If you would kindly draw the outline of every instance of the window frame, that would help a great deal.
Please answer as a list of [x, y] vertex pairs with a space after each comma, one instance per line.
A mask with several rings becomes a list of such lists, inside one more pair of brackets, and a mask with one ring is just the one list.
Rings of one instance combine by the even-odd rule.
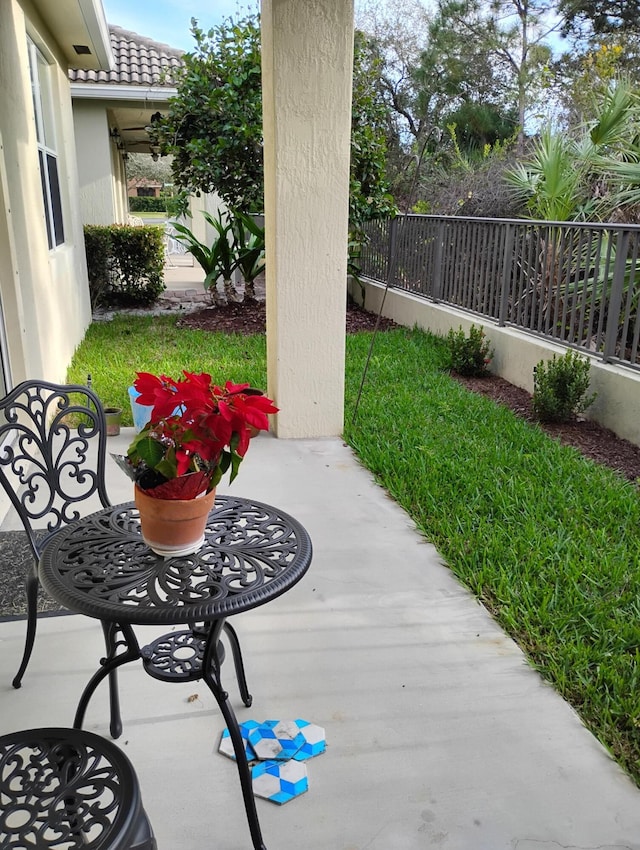
[[57, 148], [57, 133], [50, 69], [50, 63], [43, 52], [31, 37], [27, 35], [30, 77], [38, 153], [38, 165], [40, 174], [48, 245], [50, 252], [65, 243], [65, 234], [59, 163]]

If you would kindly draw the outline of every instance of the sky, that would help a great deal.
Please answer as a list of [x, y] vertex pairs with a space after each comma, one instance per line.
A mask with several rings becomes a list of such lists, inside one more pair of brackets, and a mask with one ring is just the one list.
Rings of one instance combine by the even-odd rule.
[[[259, 0], [102, 0], [103, 5], [108, 23], [117, 25], [162, 43], [190, 52], [195, 45], [190, 30], [190, 18], [195, 18], [202, 29], [206, 30], [218, 24], [230, 16], [238, 19], [249, 13], [259, 12]], [[556, 46], [557, 38], [551, 38], [553, 50], [566, 49], [564, 45]]]
[[194, 42], [190, 30], [190, 18], [195, 18], [201, 28], [205, 30], [222, 22], [225, 18], [232, 16], [236, 19], [257, 11], [258, 5], [254, 0], [101, 0], [108, 23], [120, 26], [156, 41], [187, 51], [193, 50]]

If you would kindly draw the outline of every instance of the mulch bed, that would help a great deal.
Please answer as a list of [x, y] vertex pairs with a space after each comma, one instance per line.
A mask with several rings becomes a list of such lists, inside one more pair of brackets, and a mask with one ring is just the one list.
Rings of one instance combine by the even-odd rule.
[[[266, 332], [266, 313], [264, 301], [244, 303], [228, 303], [223, 305], [207, 307], [190, 313], [179, 319], [176, 326], [183, 328], [241, 334], [246, 335]], [[355, 333], [361, 331], [373, 331], [378, 323], [378, 330], [383, 331], [398, 327], [396, 323], [384, 317], [380, 317], [379, 323], [377, 315], [350, 303], [347, 307], [346, 324], [346, 333]]]
[[487, 396], [495, 402], [509, 407], [516, 415], [525, 420], [536, 424], [550, 436], [563, 444], [574, 447], [588, 458], [611, 468], [632, 482], [637, 482], [640, 477], [640, 447], [623, 438], [618, 437], [615, 433], [593, 421], [581, 418], [563, 423], [543, 423], [538, 421], [533, 413], [532, 398], [529, 392], [511, 384], [502, 378], [494, 375], [478, 378], [463, 377], [454, 373], [453, 377], [471, 391]]

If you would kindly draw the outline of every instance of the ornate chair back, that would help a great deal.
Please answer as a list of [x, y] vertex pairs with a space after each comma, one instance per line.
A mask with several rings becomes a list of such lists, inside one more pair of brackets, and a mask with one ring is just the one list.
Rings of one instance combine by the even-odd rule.
[[24, 658], [13, 684], [18, 688], [33, 647], [37, 609], [37, 563], [44, 545], [61, 527], [85, 514], [110, 504], [105, 486], [106, 422], [100, 400], [90, 388], [79, 385], [59, 385], [41, 381], [25, 381], [16, 387], [0, 401], [0, 481], [18, 515], [27, 535], [34, 557], [32, 571], [27, 577], [28, 627]]

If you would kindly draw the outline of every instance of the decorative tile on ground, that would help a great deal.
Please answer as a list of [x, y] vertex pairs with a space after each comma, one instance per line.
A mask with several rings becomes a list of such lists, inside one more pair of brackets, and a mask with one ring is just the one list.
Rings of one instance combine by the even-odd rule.
[[281, 805], [308, 791], [308, 781], [306, 764], [293, 760], [285, 761], [264, 761], [252, 766], [252, 779], [253, 791], [256, 796], [264, 798]]
[[325, 752], [326, 748], [326, 738], [324, 728], [301, 719], [298, 719], [294, 721], [305, 741], [301, 748], [294, 754], [293, 758], [300, 761], [313, 757]]
[[270, 720], [250, 730], [248, 737], [249, 742], [258, 758], [265, 759], [287, 760], [292, 758], [305, 743], [305, 738], [301, 733], [295, 721], [286, 721]]
[[[248, 762], [256, 761], [257, 756], [248, 740], [249, 734], [252, 730], [260, 726], [258, 722], [254, 720], [249, 720], [239, 724], [240, 732], [245, 745], [245, 754]], [[219, 752], [224, 755], [234, 760], [236, 758], [228, 729], [226, 727], [222, 733], [219, 746]]]

